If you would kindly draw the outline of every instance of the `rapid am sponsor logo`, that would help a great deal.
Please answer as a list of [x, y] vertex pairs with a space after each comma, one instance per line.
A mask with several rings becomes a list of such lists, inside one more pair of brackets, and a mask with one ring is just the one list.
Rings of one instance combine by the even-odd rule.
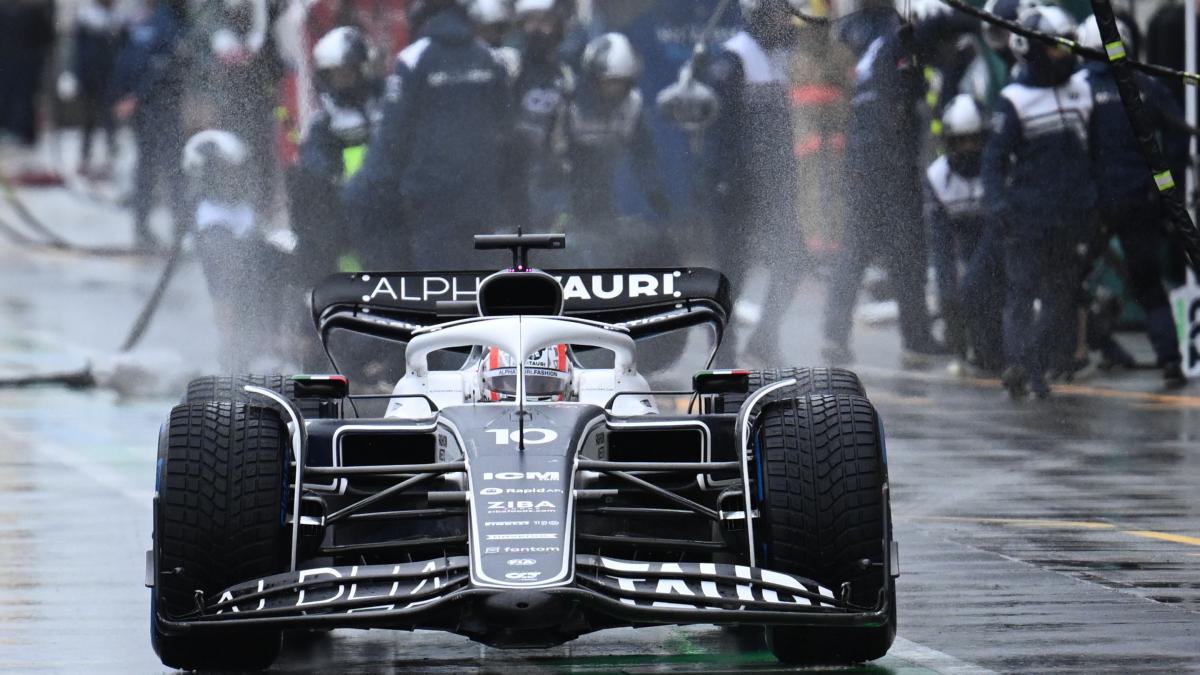
[[[659, 600], [651, 602], [635, 600], [631, 598], [619, 598], [623, 604], [696, 609], [718, 609], [701, 602], [687, 603], [686, 598], [700, 599], [761, 601], [780, 605], [833, 606], [834, 596], [832, 591], [813, 582], [770, 570], [737, 565], [705, 563], [638, 562], [600, 558], [600, 569], [612, 572], [596, 579], [620, 595], [621, 591], [654, 593], [679, 596], [683, 601], [679, 603]], [[681, 578], [671, 578], [672, 573]], [[645, 573], [648, 577], [637, 577]]]
[[543, 494], [560, 494], [564, 491], [560, 488], [508, 488], [486, 487], [479, 490], [480, 496], [492, 496], [504, 494], [518, 494], [522, 495]]
[[531, 566], [536, 564], [536, 560], [529, 558], [516, 558], [510, 559], [506, 563], [510, 566]]
[[559, 538], [556, 533], [515, 533], [513, 534], [492, 534], [486, 535], [486, 539], [490, 541], [503, 540], [551, 540]]
[[[604, 300], [650, 298], [679, 298], [682, 294], [676, 288], [676, 281], [683, 273], [677, 270], [652, 273], [629, 273], [556, 275], [555, 279], [563, 286], [565, 300]], [[403, 302], [476, 301], [482, 277], [431, 276], [380, 277], [364, 274], [359, 278], [371, 291], [362, 295], [362, 302], [367, 303], [387, 300]]]

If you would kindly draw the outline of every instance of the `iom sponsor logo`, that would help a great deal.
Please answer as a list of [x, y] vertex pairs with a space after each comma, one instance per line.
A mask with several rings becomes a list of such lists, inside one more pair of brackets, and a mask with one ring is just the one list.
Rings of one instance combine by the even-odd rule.
[[535, 471], [527, 472], [483, 472], [483, 480], [520, 480], [543, 481], [556, 481], [560, 479], [560, 473], [556, 471], [539, 472]]

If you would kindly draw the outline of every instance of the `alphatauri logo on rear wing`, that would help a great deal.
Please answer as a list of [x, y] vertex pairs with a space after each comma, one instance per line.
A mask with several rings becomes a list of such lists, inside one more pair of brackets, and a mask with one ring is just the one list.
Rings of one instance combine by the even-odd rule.
[[[564, 315], [626, 326], [636, 338], [706, 322], [724, 326], [732, 305], [728, 280], [714, 269], [696, 268], [577, 269], [547, 270], [563, 287]], [[482, 281], [493, 273], [483, 271], [440, 271], [419, 273], [371, 272], [332, 275], [317, 285], [312, 294], [313, 320], [323, 336], [335, 326], [406, 342], [413, 330], [470, 314], [455, 314], [438, 303], [474, 304], [477, 300]]]
[[[578, 274], [551, 274], [563, 286], [564, 300], [605, 300], [651, 298], [680, 298], [683, 292], [676, 290], [676, 280], [684, 275], [679, 269], [661, 272], [647, 273], [642, 272]], [[461, 275], [398, 276], [392, 275], [375, 276], [362, 274], [362, 281], [372, 286], [370, 292], [362, 295], [362, 303], [371, 303], [380, 298], [386, 301], [402, 302], [475, 301], [480, 284], [486, 276], [465, 277]]]

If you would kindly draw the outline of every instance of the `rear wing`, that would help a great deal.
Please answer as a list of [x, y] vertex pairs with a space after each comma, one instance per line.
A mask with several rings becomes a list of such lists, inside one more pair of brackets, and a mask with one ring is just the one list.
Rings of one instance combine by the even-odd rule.
[[[564, 286], [564, 315], [614, 324], [626, 328], [634, 338], [643, 338], [701, 324], [714, 325], [719, 341], [732, 308], [729, 281], [719, 272], [705, 268], [651, 268], [641, 269], [547, 270]], [[462, 308], [476, 301], [479, 285], [492, 271], [409, 273], [397, 272], [338, 274], [325, 278], [312, 292], [313, 320], [323, 341], [336, 328], [408, 343], [415, 331], [462, 317]]]

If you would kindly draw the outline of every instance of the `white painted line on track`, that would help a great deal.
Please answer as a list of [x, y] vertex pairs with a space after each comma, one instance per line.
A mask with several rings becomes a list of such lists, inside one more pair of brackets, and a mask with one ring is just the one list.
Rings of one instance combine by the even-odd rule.
[[934, 671], [943, 675], [996, 675], [995, 671], [964, 661], [947, 654], [901, 637], [897, 636], [887, 656], [896, 657]]
[[19, 447], [32, 448], [39, 456], [78, 472], [92, 481], [117, 493], [147, 510], [151, 508], [153, 496], [153, 489], [143, 489], [132, 486], [127, 479], [111, 467], [67, 446], [47, 441], [42, 438], [33, 438], [31, 435], [0, 426], [0, 438], [13, 439]]

